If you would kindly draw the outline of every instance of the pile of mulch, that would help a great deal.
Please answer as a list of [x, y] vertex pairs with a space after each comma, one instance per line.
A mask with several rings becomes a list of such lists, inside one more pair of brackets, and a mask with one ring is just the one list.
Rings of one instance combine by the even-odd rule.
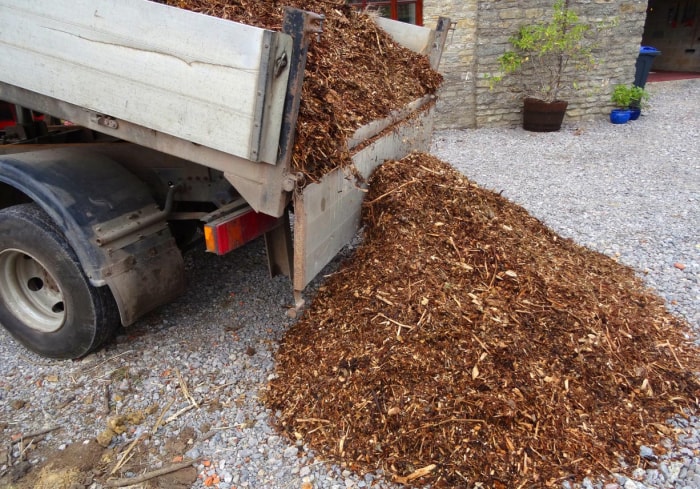
[[393, 111], [427, 94], [435, 93], [442, 81], [441, 75], [431, 69], [427, 58], [400, 46], [376, 25], [371, 15], [357, 11], [340, 0], [158, 0], [173, 6], [276, 31], [281, 30], [285, 6], [293, 7], [325, 15], [322, 35], [311, 41], [306, 68], [292, 164], [295, 170], [306, 174], [308, 181], [314, 181], [335, 168], [350, 165], [351, 161], [346, 142], [358, 128], [374, 120], [386, 117]]
[[664, 421], [698, 407], [700, 360], [688, 337], [688, 325], [667, 312], [661, 299], [643, 285], [630, 268], [555, 234], [523, 209], [492, 192], [481, 189], [451, 167], [429, 155], [417, 154], [382, 165], [373, 175], [363, 209], [364, 241], [347, 263], [325, 281], [308, 310], [284, 338], [277, 357], [278, 368], [265, 402], [280, 413], [279, 426], [291, 439], [302, 439], [323, 456], [360, 472], [381, 468], [401, 483], [433, 483], [437, 487], [471, 487], [477, 482], [495, 488], [554, 487], [564, 480], [603, 475], [619, 469], [621, 460], [637, 466], [640, 443], [654, 446], [660, 433], [669, 433]]

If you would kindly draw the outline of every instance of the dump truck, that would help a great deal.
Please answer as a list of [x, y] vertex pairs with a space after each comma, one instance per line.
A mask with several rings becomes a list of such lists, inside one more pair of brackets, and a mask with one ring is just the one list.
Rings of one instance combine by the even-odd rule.
[[[6, 115], [0, 145], [0, 323], [23, 345], [41, 355], [54, 358], [80, 358], [103, 344], [120, 324], [128, 326], [153, 309], [175, 299], [185, 291], [183, 251], [194, 244], [220, 256], [264, 236], [270, 273], [291, 276], [295, 306], [302, 305], [301, 292], [357, 232], [364, 189], [357, 173], [366, 178], [378, 164], [429, 146], [433, 121], [432, 95], [425, 96], [357, 130], [347, 143], [352, 155], [353, 171], [340, 166], [316, 182], [306, 184], [292, 166], [291, 158], [309, 45], [323, 31], [322, 15], [288, 7], [280, 32], [259, 28], [145, 0], [0, 0], [0, 95]], [[378, 18], [376, 22], [398, 42], [429, 57], [433, 68], [439, 63], [450, 21], [442, 17], [434, 29]]]

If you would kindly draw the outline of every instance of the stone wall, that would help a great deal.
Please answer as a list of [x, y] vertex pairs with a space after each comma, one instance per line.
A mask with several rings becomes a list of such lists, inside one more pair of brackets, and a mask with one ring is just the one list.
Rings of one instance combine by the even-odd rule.
[[476, 121], [476, 57], [478, 22], [478, 0], [424, 0], [423, 8], [424, 18], [424, 25], [433, 28], [439, 16], [449, 17], [454, 22], [453, 29], [448, 33], [447, 40], [440, 67], [445, 79], [436, 110], [438, 115], [436, 119], [436, 127], [446, 128], [475, 127]]
[[[470, 0], [454, 1], [424, 0], [424, 25], [432, 26], [439, 15], [447, 16], [457, 22], [454, 31], [450, 33], [441, 66], [445, 79], [438, 108], [437, 128], [468, 128], [502, 126], [514, 126], [521, 123], [521, 97], [508, 88], [513, 80], [508, 78], [491, 89], [487, 75], [498, 73], [498, 56], [510, 48], [508, 38], [518, 30], [520, 26], [550, 17], [553, 0]], [[601, 31], [596, 39], [597, 48], [593, 51], [597, 63], [585, 76], [576, 90], [567, 97], [569, 104], [565, 121], [586, 120], [607, 116], [611, 107], [609, 99], [613, 86], [618, 83], [630, 83], [634, 81], [635, 65], [643, 32], [647, 5], [646, 0], [569, 0], [570, 7], [578, 14], [581, 21], [595, 24], [616, 22], [614, 26]]]

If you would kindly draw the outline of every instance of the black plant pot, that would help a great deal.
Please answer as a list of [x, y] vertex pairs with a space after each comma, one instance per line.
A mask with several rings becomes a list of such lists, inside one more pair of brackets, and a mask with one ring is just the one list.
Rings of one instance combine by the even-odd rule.
[[527, 97], [524, 101], [523, 122], [523, 129], [536, 132], [549, 132], [558, 131], [561, 127], [568, 103], [569, 102], [563, 101], [545, 102], [541, 100]]

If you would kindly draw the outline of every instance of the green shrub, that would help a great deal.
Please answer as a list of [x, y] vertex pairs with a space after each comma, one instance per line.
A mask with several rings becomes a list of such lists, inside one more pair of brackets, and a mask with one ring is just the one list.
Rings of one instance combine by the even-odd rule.
[[564, 91], [578, 88], [577, 78], [582, 80], [586, 73], [595, 63], [592, 53], [594, 43], [592, 30], [605, 27], [601, 24], [596, 26], [580, 22], [577, 14], [568, 8], [563, 0], [556, 0], [552, 6], [553, 12], [550, 20], [523, 26], [509, 40], [513, 47], [498, 58], [500, 74], [488, 77], [492, 88], [507, 75], [517, 77], [514, 90], [522, 93], [526, 96], [533, 97], [548, 102], [560, 100]]

